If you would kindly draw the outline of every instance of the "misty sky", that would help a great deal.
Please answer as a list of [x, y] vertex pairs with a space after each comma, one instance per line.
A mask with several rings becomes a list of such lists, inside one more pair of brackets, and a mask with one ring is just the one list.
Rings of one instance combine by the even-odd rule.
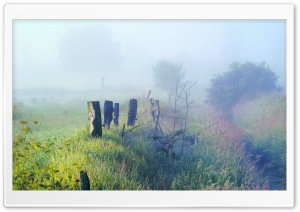
[[182, 64], [186, 80], [197, 80], [201, 86], [208, 88], [210, 84], [210, 79], [217, 73], [228, 71], [229, 64], [235, 61], [243, 63], [247, 61], [257, 63], [265, 61], [269, 66], [279, 77], [278, 82], [285, 87], [286, 73], [286, 34], [285, 21], [281, 20], [13, 20], [13, 89], [52, 87], [59, 89], [75, 90], [88, 89], [101, 89], [101, 77], [105, 77], [106, 85], [114, 87], [129, 83], [134, 86], [144, 85], [147, 90], [153, 88], [153, 79], [152, 68], [159, 60], [163, 59]]

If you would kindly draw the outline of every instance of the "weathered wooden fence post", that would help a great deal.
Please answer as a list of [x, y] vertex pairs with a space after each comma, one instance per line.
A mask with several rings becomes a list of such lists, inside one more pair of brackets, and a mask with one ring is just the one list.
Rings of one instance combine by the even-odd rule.
[[88, 108], [88, 116], [90, 128], [90, 135], [93, 137], [102, 137], [102, 126], [101, 115], [100, 102], [98, 101], [89, 101], [87, 102]]
[[114, 103], [114, 116], [113, 121], [114, 119], [114, 125], [117, 126], [118, 126], [119, 122], [118, 123], [119, 115], [119, 103]]
[[88, 177], [87, 172], [83, 171], [80, 171], [80, 176], [81, 190], [90, 190], [90, 181]]
[[148, 94], [146, 99], [148, 100], [150, 96], [151, 92], [151, 89], [150, 91], [149, 89]]
[[156, 120], [159, 118], [160, 114], [160, 109], [159, 100], [155, 100], [156, 110], [157, 111], [156, 114]]
[[155, 117], [156, 107], [155, 102], [153, 98], [150, 98], [150, 109], [153, 120], [153, 123], [155, 121]]
[[137, 100], [135, 99], [131, 99], [130, 102], [129, 106], [128, 119], [127, 125], [129, 126], [133, 126], [135, 124], [137, 112]]
[[159, 133], [158, 132], [159, 123], [160, 111], [159, 100], [155, 100], [156, 109], [155, 120], [156, 121], [155, 124], [155, 134]]
[[106, 126], [109, 130], [110, 128], [110, 124], [113, 118], [113, 113], [114, 109], [113, 106], [113, 102], [111, 101], [106, 100], [104, 104], [104, 122], [105, 128]]
[[123, 124], [123, 129], [122, 130], [121, 137], [123, 138], [125, 134], [125, 124]]

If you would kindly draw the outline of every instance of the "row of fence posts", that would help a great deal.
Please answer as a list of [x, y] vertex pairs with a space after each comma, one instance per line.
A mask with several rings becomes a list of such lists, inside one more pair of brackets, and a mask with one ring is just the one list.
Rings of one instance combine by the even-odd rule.
[[[88, 108], [88, 116], [90, 128], [90, 135], [93, 137], [102, 137], [102, 126], [104, 126], [109, 129], [112, 121], [113, 120], [115, 126], [119, 126], [119, 103], [114, 103], [111, 101], [106, 100], [104, 103], [104, 121], [102, 125], [102, 123], [101, 110], [99, 101], [89, 101], [87, 102]], [[128, 117], [127, 124], [129, 126], [134, 126], [136, 120], [137, 112], [137, 100], [135, 99], [131, 99], [129, 105]], [[125, 128], [125, 124], [124, 123], [123, 128]]]
[[[90, 133], [91, 137], [102, 137], [102, 126], [104, 126], [110, 130], [110, 125], [113, 120], [115, 126], [119, 126], [119, 103], [114, 103], [111, 101], [106, 100], [104, 103], [104, 120], [102, 125], [100, 101], [87, 101], [88, 111], [88, 116], [90, 128]], [[159, 100], [156, 100], [150, 97], [150, 109], [152, 118], [155, 125], [154, 130], [154, 134], [157, 135], [160, 128], [159, 122], [160, 112]], [[138, 104], [136, 99], [130, 99], [128, 113], [127, 126], [134, 126], [136, 120], [137, 114], [137, 108]], [[80, 171], [80, 179], [79, 181], [81, 185], [80, 190], [90, 190], [90, 181], [86, 171]], [[125, 123], [123, 126], [121, 135], [123, 138], [125, 131]], [[147, 96], [148, 100], [151, 92], [151, 89]]]

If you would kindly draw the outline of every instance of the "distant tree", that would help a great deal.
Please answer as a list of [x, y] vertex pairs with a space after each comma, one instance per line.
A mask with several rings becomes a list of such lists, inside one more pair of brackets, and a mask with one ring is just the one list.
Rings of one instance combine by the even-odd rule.
[[102, 90], [105, 90], [105, 82], [104, 84], [105, 80], [105, 77], [101, 77]]
[[235, 62], [230, 65], [230, 71], [217, 75], [215, 78], [211, 79], [211, 85], [209, 89], [208, 88], [207, 102], [213, 105], [217, 108], [222, 110], [230, 120], [232, 111], [232, 107], [237, 103], [243, 98], [252, 98], [259, 94], [270, 91], [275, 90], [279, 90], [282, 88], [277, 85], [277, 77], [273, 71], [267, 66], [265, 62], [258, 64], [247, 62], [243, 64], [237, 63]]
[[155, 85], [164, 90], [167, 91], [169, 96], [169, 101], [174, 92], [175, 92], [177, 83], [179, 82], [179, 84], [183, 82], [184, 73], [182, 70], [182, 66], [181, 64], [177, 64], [166, 60], [160, 60], [153, 68], [153, 70]]

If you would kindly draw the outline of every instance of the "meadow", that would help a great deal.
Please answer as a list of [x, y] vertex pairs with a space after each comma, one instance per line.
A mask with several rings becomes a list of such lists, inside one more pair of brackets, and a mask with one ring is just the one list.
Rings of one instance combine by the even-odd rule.
[[[111, 100], [120, 102], [120, 111], [119, 126], [111, 125], [110, 129], [103, 127], [103, 138], [94, 138], [89, 135], [87, 100], [99, 100], [102, 110], [105, 97], [98, 96], [61, 98], [29, 98], [14, 100], [13, 105], [13, 190], [80, 190], [79, 176], [81, 171], [85, 171], [90, 178], [90, 190], [268, 190], [272, 189], [286, 190], [286, 100], [284, 94], [276, 93], [264, 94], [258, 98], [241, 102], [233, 108], [233, 120], [230, 122], [223, 117], [222, 113], [211, 106], [199, 101], [199, 105], [186, 111], [181, 111], [174, 113], [173, 103], [166, 100], [160, 101], [161, 111], [160, 125], [161, 134], [154, 134], [154, 128], [155, 124], [152, 120], [149, 100], [144, 94], [132, 96], [138, 100], [137, 120], [135, 124], [136, 128], [126, 126], [125, 136], [121, 136], [123, 124], [127, 123], [127, 118], [129, 98], [114, 96]], [[172, 147], [169, 152], [160, 147], [161, 141], [172, 140]], [[184, 118], [175, 120], [175, 114]], [[185, 138], [192, 138], [187, 143]]]

